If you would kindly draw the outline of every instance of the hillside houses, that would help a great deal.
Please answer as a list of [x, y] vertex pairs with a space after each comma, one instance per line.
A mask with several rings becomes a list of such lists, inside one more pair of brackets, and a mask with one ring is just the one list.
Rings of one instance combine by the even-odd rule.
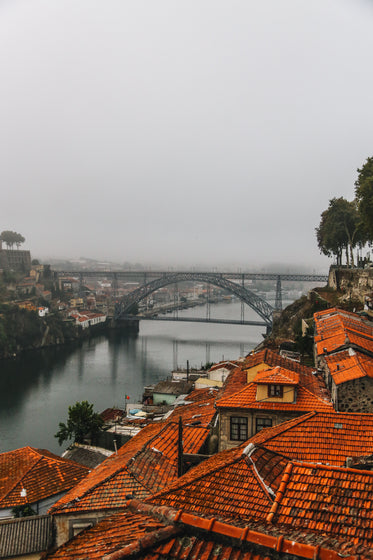
[[80, 560], [96, 559], [195, 560], [298, 560], [304, 559], [337, 560], [342, 557], [351, 560], [373, 560], [373, 443], [373, 413], [370, 389], [373, 376], [373, 330], [369, 322], [356, 314], [333, 308], [314, 315], [316, 367], [308, 367], [269, 349], [253, 352], [241, 360], [216, 364], [209, 373], [210, 381], [219, 381], [216, 386], [182, 391], [162, 419], [149, 417], [137, 419], [139, 432], [114, 453], [94, 468], [50, 506], [48, 510], [55, 540], [43, 557], [49, 560], [65, 559]]
[[335, 308], [314, 314], [315, 326], [315, 361], [318, 367], [322, 372], [326, 382], [331, 392], [331, 396], [335, 410], [339, 411], [362, 412], [373, 412], [373, 324], [359, 315]]

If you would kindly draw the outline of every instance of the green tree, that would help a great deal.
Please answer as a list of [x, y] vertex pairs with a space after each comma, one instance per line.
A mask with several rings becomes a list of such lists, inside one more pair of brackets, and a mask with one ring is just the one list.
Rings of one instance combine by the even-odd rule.
[[93, 439], [101, 429], [104, 423], [102, 417], [97, 413], [93, 412], [93, 405], [86, 401], [76, 402], [74, 406], [69, 406], [68, 413], [68, 419], [66, 424], [61, 422], [59, 424], [59, 429], [55, 436], [58, 440], [60, 446], [63, 442], [73, 438], [75, 443], [82, 443], [87, 435], [88, 435]]
[[355, 194], [360, 215], [368, 233], [369, 240], [373, 240], [373, 157], [369, 157], [361, 169], [358, 169], [358, 177], [355, 183]]
[[11, 248], [12, 249], [14, 245], [16, 245], [18, 249], [20, 245], [25, 242], [25, 238], [20, 234], [16, 232], [8, 230], [5, 230], [1, 233], [0, 238], [7, 246], [7, 248]]
[[367, 232], [359, 213], [356, 201], [348, 201], [342, 197], [330, 199], [328, 209], [321, 214], [321, 220], [318, 228], [316, 228], [316, 235], [319, 249], [324, 255], [330, 256], [335, 255], [338, 265], [342, 264], [342, 255], [344, 250], [346, 255], [346, 264], [353, 266], [354, 264], [353, 250], [357, 244], [364, 245], [368, 238]]

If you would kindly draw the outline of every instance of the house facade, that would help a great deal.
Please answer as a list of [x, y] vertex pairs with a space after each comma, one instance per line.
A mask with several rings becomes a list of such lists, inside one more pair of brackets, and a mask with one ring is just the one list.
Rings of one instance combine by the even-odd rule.
[[[232, 393], [228, 390], [228, 395], [217, 400], [215, 405], [219, 413], [219, 450], [229, 449], [236, 446], [245, 441], [263, 429], [273, 426], [314, 410], [327, 412], [334, 410], [324, 383], [314, 370], [267, 350], [249, 356], [243, 368], [246, 374], [246, 384], [239, 390]], [[226, 383], [229, 387], [229, 377]]]

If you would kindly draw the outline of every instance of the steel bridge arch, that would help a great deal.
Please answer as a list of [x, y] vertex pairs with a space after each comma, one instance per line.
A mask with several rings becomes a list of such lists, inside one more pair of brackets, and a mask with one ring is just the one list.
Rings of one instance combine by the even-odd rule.
[[154, 280], [141, 286], [122, 298], [122, 300], [116, 304], [114, 317], [117, 321], [129, 315], [131, 308], [157, 290], [168, 285], [184, 281], [197, 281], [211, 284], [228, 291], [235, 295], [242, 301], [254, 310], [263, 320], [270, 329], [272, 328], [273, 316], [274, 309], [270, 304], [242, 285], [236, 283], [229, 280], [218, 273], [178, 272], [165, 274]]

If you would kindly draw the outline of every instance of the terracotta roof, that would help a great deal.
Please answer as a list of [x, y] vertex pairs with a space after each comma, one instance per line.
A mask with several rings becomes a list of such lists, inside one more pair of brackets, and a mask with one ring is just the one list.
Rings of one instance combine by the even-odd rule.
[[186, 398], [186, 402], [192, 402], [196, 403], [201, 401], [208, 402], [212, 401], [216, 398], [219, 393], [219, 389], [215, 387], [205, 387], [207, 388], [195, 389], [188, 394]]
[[318, 376], [315, 369], [285, 357], [269, 349], [265, 349], [258, 352], [248, 355], [242, 367], [247, 371], [261, 364], [265, 364], [268, 367], [263, 367], [263, 369], [270, 369], [278, 366], [289, 371], [299, 374], [299, 383], [304, 386], [316, 396], [323, 398], [328, 398], [328, 392], [324, 381], [321, 376]]
[[92, 528], [85, 531], [52, 553], [45, 556], [48, 560], [67, 558], [71, 560], [97, 559], [117, 560], [136, 557], [145, 560], [237, 560], [266, 560], [286, 557], [309, 559], [339, 560], [341, 555], [348, 560], [357, 560], [358, 553], [360, 560], [372, 560], [373, 554], [370, 547], [354, 546], [352, 542], [305, 534], [302, 530], [297, 532], [292, 529], [282, 532], [270, 525], [257, 529], [251, 526], [245, 526], [239, 521], [233, 524], [226, 521], [206, 518], [169, 508], [153, 506], [133, 500], [128, 503], [128, 509], [124, 512], [103, 520]]
[[306, 412], [315, 410], [320, 411], [328, 411], [333, 409], [332, 404], [321, 398], [317, 397], [307, 389], [301, 386], [297, 388], [296, 402], [273, 401], [271, 398], [257, 401], [257, 387], [255, 382], [247, 384], [245, 388], [229, 397], [219, 399], [216, 403], [216, 408], [255, 409], [277, 411], [283, 411]]
[[321, 533], [337, 538], [349, 539], [355, 545], [373, 546], [373, 472], [327, 466], [318, 464], [308, 465], [293, 462], [289, 464], [285, 469], [281, 487], [277, 495], [270, 514], [267, 520], [278, 525], [286, 525], [306, 531]]
[[312, 412], [273, 427], [263, 429], [249, 440], [256, 445], [263, 445], [267, 448], [294, 459], [310, 462], [319, 462], [333, 465], [344, 466], [347, 457], [358, 457], [365, 455], [373, 454], [373, 414], [346, 413], [336, 412]]
[[242, 367], [247, 370], [262, 363], [266, 364], [270, 367], [274, 367], [279, 366], [292, 371], [299, 373], [307, 374], [311, 374], [313, 370], [311, 367], [303, 365], [298, 362], [285, 357], [269, 349], [265, 349], [248, 355], [243, 363]]
[[240, 366], [235, 369], [231, 371], [224, 383], [223, 387], [220, 391], [219, 396], [224, 396], [226, 397], [238, 391], [244, 387], [247, 383], [247, 374], [245, 370]]
[[[47, 451], [30, 447], [26, 447], [0, 454], [0, 508], [10, 508], [27, 503], [31, 504], [68, 490], [73, 487], [85, 477], [90, 472], [88, 468], [75, 462], [62, 458]], [[21, 497], [21, 492], [24, 488], [27, 494]]]
[[207, 371], [212, 372], [219, 369], [223, 369], [223, 368], [231, 371], [237, 368], [242, 362], [242, 360], [235, 360], [237, 361], [231, 360], [233, 361], [224, 361], [216, 363]]
[[217, 414], [214, 404], [220, 392], [214, 388], [204, 388], [202, 389], [196, 389], [186, 396], [184, 403], [177, 406], [171, 411], [165, 420], [165, 422], [177, 422], [181, 416], [183, 425], [198, 425], [206, 427], [210, 426]]
[[[62, 558], [74, 560], [101, 560], [103, 556], [120, 550], [134, 542], [140, 541], [145, 537], [151, 534], [165, 529], [166, 525], [160, 521], [148, 515], [138, 514], [130, 512], [126, 512], [109, 517], [100, 522], [91, 529], [82, 533], [75, 538], [67, 542], [55, 552], [46, 556], [46, 558], [60, 559]], [[173, 531], [168, 536], [172, 536], [178, 533], [173, 527]]]
[[182, 477], [163, 491], [147, 499], [149, 502], [197, 513], [204, 515], [213, 515], [232, 519], [236, 518], [245, 519], [263, 519], [270, 511], [273, 499], [268, 489], [268, 485], [263, 483], [252, 461], [248, 461], [243, 452], [243, 445], [232, 450], [226, 451], [213, 456], [189, 471]]
[[[161, 423], [150, 425], [143, 429], [135, 436], [120, 448], [117, 454], [111, 456], [90, 473], [84, 481], [61, 499], [51, 508], [50, 513], [54, 514], [75, 511], [101, 510], [123, 507], [130, 496], [143, 498], [162, 489], [175, 480], [178, 475], [178, 457], [177, 453], [178, 431], [177, 423]], [[208, 429], [202, 427], [183, 426], [183, 448], [185, 453], [197, 453], [205, 443], [209, 433]]]
[[290, 370], [277, 366], [275, 367], [270, 369], [266, 369], [261, 371], [257, 373], [253, 381], [254, 383], [259, 384], [268, 384], [291, 385], [299, 385], [299, 374]]
[[359, 352], [349, 349], [330, 355], [325, 356], [325, 360], [329, 371], [336, 385], [349, 381], [363, 377], [369, 377], [373, 378], [373, 358]]
[[316, 349], [318, 355], [322, 355], [353, 346], [372, 354], [373, 352], [373, 325], [367, 322], [359, 315], [335, 308], [323, 312], [315, 313], [314, 316], [316, 333], [315, 338]]

